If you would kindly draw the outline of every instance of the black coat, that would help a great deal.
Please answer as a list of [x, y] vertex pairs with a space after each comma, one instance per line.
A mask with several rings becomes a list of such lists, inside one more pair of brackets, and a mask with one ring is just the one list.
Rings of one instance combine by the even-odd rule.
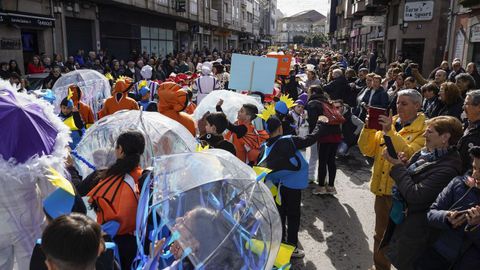
[[212, 148], [222, 149], [231, 153], [235, 156], [236, 155], [236, 151], [235, 147], [231, 142], [227, 141], [221, 135], [217, 135], [208, 133], [199, 138], [205, 144], [207, 144]]
[[354, 106], [355, 101], [355, 97], [353, 96], [352, 91], [345, 77], [343, 76], [342, 76], [335, 79], [329, 83], [324, 87], [324, 91], [329, 95], [331, 100], [335, 100], [340, 99], [342, 100], [350, 106]]
[[472, 168], [472, 161], [468, 152], [472, 146], [480, 146], [480, 120], [469, 125], [469, 127], [465, 130], [464, 134], [458, 143], [458, 148], [462, 158], [462, 173], [466, 172]]
[[[390, 221], [381, 244], [388, 242], [387, 254], [393, 265], [399, 269], [413, 269], [413, 264], [422, 253], [428, 248], [430, 231], [427, 219], [427, 214], [431, 205], [436, 199], [438, 195], [461, 171], [461, 161], [460, 156], [457, 150], [452, 148], [449, 152], [438, 160], [433, 162], [428, 162], [420, 166], [412, 173], [407, 173], [407, 167], [400, 165], [396, 165], [392, 167], [390, 174], [407, 205], [407, 213], [403, 222], [397, 225]], [[416, 152], [410, 160], [410, 164], [415, 161], [420, 157], [420, 152]]]
[[447, 116], [451, 116], [455, 117], [461, 121], [461, 115], [463, 111], [463, 101], [460, 97], [457, 101], [452, 104], [448, 105], [443, 103], [438, 111], [438, 113], [436, 116], [444, 115]]

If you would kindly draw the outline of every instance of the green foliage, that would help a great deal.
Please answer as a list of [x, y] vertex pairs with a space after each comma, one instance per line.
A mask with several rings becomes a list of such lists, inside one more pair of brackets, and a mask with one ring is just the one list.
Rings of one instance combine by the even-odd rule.
[[327, 39], [324, 35], [320, 33], [316, 33], [316, 34], [309, 35], [305, 40], [305, 45], [312, 47], [320, 47], [324, 44], [328, 43]]
[[305, 37], [303, 36], [294, 36], [293, 39], [293, 43], [298, 44], [303, 44], [305, 41]]

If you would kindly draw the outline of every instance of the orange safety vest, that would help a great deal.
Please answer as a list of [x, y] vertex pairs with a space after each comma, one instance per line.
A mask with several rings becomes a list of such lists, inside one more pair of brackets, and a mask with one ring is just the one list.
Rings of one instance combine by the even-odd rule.
[[86, 195], [89, 197], [89, 202], [93, 207], [97, 215], [97, 221], [99, 224], [103, 224], [109, 221], [117, 221], [120, 225], [117, 235], [122, 235], [134, 233], [136, 226], [136, 216], [139, 194], [138, 181], [142, 174], [143, 170], [139, 167], [137, 167], [128, 174], [122, 175], [112, 176], [102, 180]]

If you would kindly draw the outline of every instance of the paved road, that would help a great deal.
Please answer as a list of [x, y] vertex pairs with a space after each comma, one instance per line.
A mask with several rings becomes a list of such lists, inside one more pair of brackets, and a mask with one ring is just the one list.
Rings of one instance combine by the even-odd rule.
[[347, 159], [337, 160], [338, 170], [335, 184], [338, 194], [334, 196], [316, 196], [311, 194], [311, 187], [303, 193], [302, 214], [300, 233], [300, 244], [305, 251], [306, 255], [304, 259], [292, 259], [293, 270], [330, 269], [339, 269], [343, 270], [358, 269], [368, 269], [372, 264], [374, 217], [373, 207], [374, 197], [369, 190], [370, 167], [357, 149], [353, 149], [351, 156]]

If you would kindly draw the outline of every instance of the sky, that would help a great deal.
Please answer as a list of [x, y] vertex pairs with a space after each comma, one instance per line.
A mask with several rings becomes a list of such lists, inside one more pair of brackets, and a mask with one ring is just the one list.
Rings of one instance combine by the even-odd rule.
[[325, 16], [327, 15], [327, 10], [329, 9], [328, 0], [277, 0], [277, 6], [285, 16], [290, 16], [305, 10], [309, 10], [314, 9], [316, 10]]

